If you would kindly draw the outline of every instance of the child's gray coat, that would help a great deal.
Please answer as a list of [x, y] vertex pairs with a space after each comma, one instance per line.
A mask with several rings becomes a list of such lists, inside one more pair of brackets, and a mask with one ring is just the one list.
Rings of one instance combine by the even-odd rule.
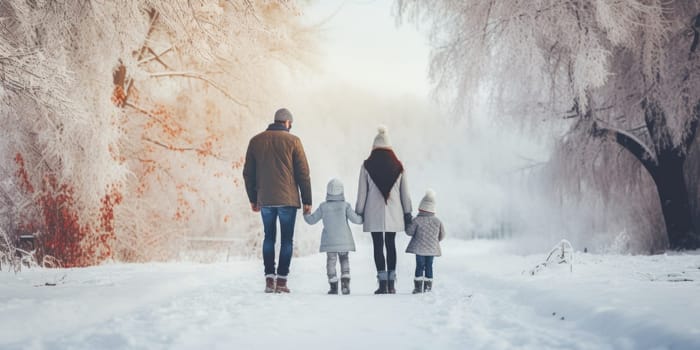
[[342, 184], [337, 180], [332, 180], [328, 185], [328, 190], [326, 201], [321, 204], [313, 214], [303, 216], [305, 221], [311, 225], [323, 219], [323, 229], [321, 239], [320, 252], [342, 252], [355, 251], [355, 244], [353, 239], [352, 232], [348, 224], [348, 220], [356, 224], [362, 224], [363, 220], [361, 216], [357, 215], [349, 203], [345, 202]]

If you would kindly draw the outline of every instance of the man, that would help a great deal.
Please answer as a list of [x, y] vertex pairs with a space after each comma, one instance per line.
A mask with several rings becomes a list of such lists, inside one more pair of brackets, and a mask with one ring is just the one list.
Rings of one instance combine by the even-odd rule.
[[[274, 124], [270, 124], [267, 130], [253, 137], [248, 146], [243, 173], [247, 193], [253, 212], [261, 212], [264, 229], [263, 254], [266, 282], [265, 293], [289, 293], [287, 278], [293, 251], [293, 236], [297, 210], [303, 202], [303, 210], [305, 214], [311, 213], [312, 197], [308, 163], [300, 139], [288, 132], [292, 128], [293, 116], [287, 109], [282, 108], [275, 112]], [[281, 245], [279, 257], [279, 264], [275, 271], [275, 249], [277, 218], [279, 218], [281, 235]], [[301, 204], [298, 193], [301, 192]]]

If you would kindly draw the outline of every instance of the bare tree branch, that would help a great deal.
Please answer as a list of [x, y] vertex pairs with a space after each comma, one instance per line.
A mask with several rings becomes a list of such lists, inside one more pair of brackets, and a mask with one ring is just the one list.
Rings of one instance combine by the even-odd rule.
[[129, 107], [135, 110], [148, 116], [149, 117], [154, 119], [160, 123], [162, 124], [166, 123], [163, 120], [147, 110], [143, 108], [133, 104], [129, 102], [125, 102], [124, 106]]
[[149, 46], [147, 49], [150, 54], [151, 52], [152, 56], [151, 57], [143, 59], [138, 62], [139, 65], [147, 63], [154, 60], [158, 61], [162, 65], [167, 68], [171, 69], [167, 64], [162, 61], [161, 56], [165, 55], [165, 54], [170, 52], [174, 48], [170, 47], [166, 49], [160, 53], [159, 54], [154, 52]]
[[227, 91], [217, 83], [205, 76], [199, 73], [194, 72], [190, 72], [182, 71], [184, 72], [173, 71], [175, 72], [170, 72], [150, 73], [149, 75], [152, 77], [160, 77], [177, 76], [196, 79], [201, 80], [205, 82], [223, 94], [228, 98], [237, 104], [243, 107], [248, 108], [249, 106], [233, 96]]
[[[148, 41], [155, 28], [155, 25], [159, 15], [155, 9], [151, 9], [147, 12], [149, 13], [150, 23], [148, 31], [144, 40], [144, 44], [139, 51], [139, 56], [138, 54], [137, 61], [142, 60], [148, 46]], [[129, 79], [128, 85], [124, 92], [125, 94], [124, 99], [124, 103], [127, 102], [134, 83], [134, 79]]]
[[179, 147], [167, 144], [164, 143], [144, 136], [145, 137], [142, 137], [143, 140], [161, 147], [174, 151], [196, 151], [199, 149], [192, 147]]
[[225, 160], [217, 154], [212, 153], [205, 149], [194, 147], [180, 147], [172, 145], [156, 140], [150, 138], [142, 135], [142, 140], [156, 145], [171, 151], [188, 152], [196, 152], [199, 154], [205, 154], [219, 160]]

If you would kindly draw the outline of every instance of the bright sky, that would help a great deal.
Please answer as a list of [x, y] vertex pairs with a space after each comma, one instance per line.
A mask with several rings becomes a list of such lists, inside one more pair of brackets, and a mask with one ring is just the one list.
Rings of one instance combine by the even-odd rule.
[[409, 95], [427, 96], [430, 90], [429, 81], [427, 77], [429, 49], [425, 35], [419, 33], [414, 24], [404, 24], [398, 27], [393, 12], [394, 0], [363, 1], [359, 0], [318, 0], [308, 7], [305, 14], [309, 22], [316, 23], [325, 21], [321, 28], [321, 42], [319, 49], [321, 55], [320, 64], [326, 79], [339, 80], [381, 95]]
[[312, 71], [292, 75], [292, 88], [286, 90], [288, 100], [271, 99], [275, 104], [269, 110], [283, 104], [300, 118], [294, 132], [302, 138], [313, 170], [314, 187], [322, 200], [326, 182], [333, 176], [345, 181], [347, 193], [354, 193], [358, 167], [367, 155], [379, 124], [388, 125], [393, 143], [400, 157], [410, 170], [412, 195], [417, 203], [427, 188], [434, 188], [445, 202], [444, 218], [466, 235], [470, 229], [499, 224], [508, 201], [502, 183], [504, 177], [523, 166], [523, 158], [539, 159], [536, 155], [542, 153], [527, 139], [501, 127], [495, 127], [488, 115], [450, 115], [449, 106], [440, 106], [430, 97], [431, 85], [428, 76], [430, 46], [427, 38], [412, 22], [399, 26], [393, 13], [395, 0], [317, 0], [306, 7], [304, 20], [309, 24], [319, 24], [321, 33], [316, 42], [317, 55]]

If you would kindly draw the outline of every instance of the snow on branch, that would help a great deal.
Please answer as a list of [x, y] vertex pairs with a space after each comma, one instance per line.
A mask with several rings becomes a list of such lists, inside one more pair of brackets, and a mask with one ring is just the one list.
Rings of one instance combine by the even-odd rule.
[[657, 160], [655, 154], [645, 143], [635, 136], [626, 131], [612, 127], [599, 127], [598, 122], [594, 122], [592, 132], [595, 137], [603, 137], [612, 139], [635, 156], [651, 173], [657, 167]]
[[611, 60], [617, 48], [642, 50], [643, 70], [649, 78], [653, 76], [654, 66], [662, 60], [661, 43], [668, 37], [670, 25], [666, 18], [668, 4], [660, 0], [645, 1], [638, 0], [600, 1], [591, 0], [573, 1], [528, 1], [516, 2], [505, 0], [434, 1], [429, 4], [418, 0], [399, 0], [397, 4], [398, 20], [406, 19], [416, 22], [427, 22], [431, 29], [430, 37], [434, 48], [431, 59], [431, 76], [436, 83], [436, 87], [449, 93], [456, 88], [458, 97], [463, 98], [473, 95], [483, 87], [492, 88], [494, 93], [505, 87], [516, 89], [514, 82], [533, 83], [533, 78], [550, 77], [553, 91], [572, 93], [579, 101], [583, 110], [588, 104], [588, 93], [605, 85], [611, 78], [615, 79]]

